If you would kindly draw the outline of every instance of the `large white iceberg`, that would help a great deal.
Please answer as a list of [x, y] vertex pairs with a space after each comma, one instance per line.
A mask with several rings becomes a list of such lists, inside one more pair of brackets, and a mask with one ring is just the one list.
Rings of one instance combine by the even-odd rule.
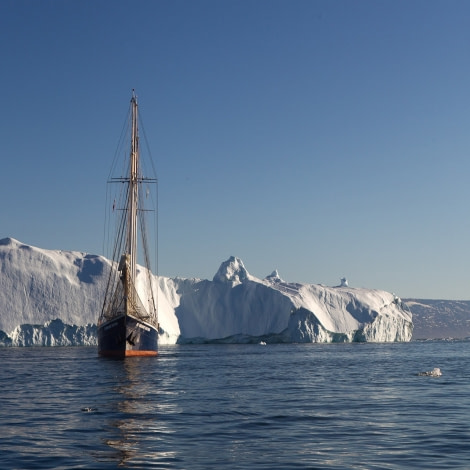
[[[252, 276], [239, 258], [232, 257], [222, 264], [212, 280], [154, 277], [154, 283], [158, 290], [160, 333], [159, 344], [198, 342], [336, 342], [362, 341], [377, 342], [407, 341], [411, 339], [413, 326], [410, 312], [404, 303], [393, 294], [384, 291], [348, 287], [346, 282], [337, 287], [284, 282], [276, 271], [262, 280]], [[77, 252], [46, 250], [26, 245], [11, 238], [0, 240], [0, 345], [49, 345], [96, 344], [96, 320], [100, 311], [107, 273], [111, 263], [104, 257]]]

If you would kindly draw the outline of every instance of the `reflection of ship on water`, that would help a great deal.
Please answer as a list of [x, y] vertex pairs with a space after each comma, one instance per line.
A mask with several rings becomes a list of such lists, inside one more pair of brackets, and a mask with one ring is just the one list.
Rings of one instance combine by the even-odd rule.
[[176, 458], [176, 451], [168, 449], [168, 440], [166, 436], [172, 432], [159, 418], [165, 408], [164, 412], [174, 412], [174, 410], [168, 410], [168, 405], [159, 404], [158, 396], [160, 392], [155, 379], [155, 368], [150, 366], [149, 358], [134, 358], [130, 361], [116, 361], [122, 368], [121, 376], [113, 391], [118, 394], [118, 400], [113, 404], [114, 416], [107, 425], [106, 429], [108, 436], [102, 439], [112, 452], [104, 456], [106, 461], [111, 460], [124, 467], [128, 464], [141, 465], [149, 468], [157, 464], [161, 465]]

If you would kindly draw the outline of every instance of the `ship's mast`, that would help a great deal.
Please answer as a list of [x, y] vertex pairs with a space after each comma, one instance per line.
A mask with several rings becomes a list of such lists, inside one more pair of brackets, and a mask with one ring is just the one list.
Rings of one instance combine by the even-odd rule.
[[132, 128], [130, 156], [129, 194], [128, 205], [128, 232], [127, 239], [129, 259], [129, 267], [131, 279], [135, 282], [136, 276], [137, 239], [137, 218], [138, 196], [139, 157], [138, 138], [138, 118], [137, 120], [138, 111], [137, 98], [133, 90], [133, 95], [131, 100], [132, 114]]

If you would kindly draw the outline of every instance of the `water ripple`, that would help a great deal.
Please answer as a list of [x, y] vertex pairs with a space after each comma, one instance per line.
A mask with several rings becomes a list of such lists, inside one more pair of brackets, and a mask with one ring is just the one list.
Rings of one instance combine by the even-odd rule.
[[[245, 468], [388, 469], [468, 468], [470, 428], [469, 403], [470, 389], [469, 342], [418, 342], [409, 344], [317, 345], [204, 345], [163, 347], [158, 358], [139, 358], [123, 361], [99, 359], [94, 348], [0, 348], [3, 385], [0, 412], [0, 465], [1, 469], [154, 468], [174, 469]], [[440, 367], [444, 375], [438, 378], [418, 376], [418, 372]]]

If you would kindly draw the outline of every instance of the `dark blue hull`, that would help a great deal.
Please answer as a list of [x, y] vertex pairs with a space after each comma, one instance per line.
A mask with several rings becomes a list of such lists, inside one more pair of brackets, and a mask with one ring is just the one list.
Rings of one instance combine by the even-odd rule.
[[129, 315], [123, 315], [102, 324], [98, 328], [98, 352], [100, 356], [115, 357], [142, 356], [156, 356], [158, 353], [158, 333], [156, 328], [148, 323], [139, 320]]

